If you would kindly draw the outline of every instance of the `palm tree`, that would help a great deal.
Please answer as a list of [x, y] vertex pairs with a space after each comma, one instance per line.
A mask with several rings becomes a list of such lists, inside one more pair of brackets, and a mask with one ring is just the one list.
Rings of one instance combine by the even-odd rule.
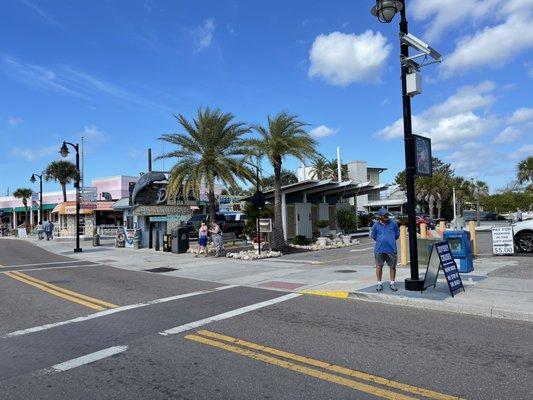
[[[281, 175], [281, 185], [284, 186], [298, 182], [297, 176], [291, 171], [282, 168]], [[263, 178], [261, 179], [263, 190], [267, 190], [275, 188], [275, 174]]]
[[31, 188], [19, 188], [13, 192], [13, 196], [22, 200], [23, 205], [25, 209], [25, 220], [26, 230], [30, 229], [29, 228], [28, 207], [28, 199], [32, 197], [33, 192]]
[[242, 136], [251, 131], [245, 124], [232, 122], [235, 117], [230, 113], [223, 113], [218, 109], [200, 108], [195, 119], [190, 122], [182, 114], [175, 116], [184, 133], [161, 135], [160, 140], [176, 145], [178, 149], [161, 155], [156, 159], [171, 158], [176, 158], [178, 162], [171, 168], [168, 184], [169, 198], [173, 197], [182, 190], [185, 194], [191, 191], [199, 199], [201, 185], [206, 184], [208, 193], [210, 221], [215, 221], [215, 181], [219, 181], [227, 187], [236, 189], [238, 187], [237, 180], [247, 180], [251, 182], [255, 181], [255, 175], [251, 167], [250, 158], [254, 151]]
[[300, 121], [296, 115], [291, 115], [285, 112], [282, 112], [273, 117], [268, 116], [268, 122], [267, 126], [256, 126], [255, 128], [262, 138], [250, 140], [250, 144], [254, 145], [261, 155], [265, 155], [273, 166], [275, 179], [274, 186], [274, 223], [273, 248], [278, 249], [284, 249], [285, 243], [281, 216], [282, 212], [281, 208], [282, 166], [283, 159], [289, 156], [294, 156], [302, 162], [307, 158], [316, 158], [316, 142], [305, 130], [306, 123]]
[[523, 160], [518, 164], [517, 171], [517, 179], [519, 184], [521, 185], [526, 183], [533, 182], [533, 157], [530, 156]]
[[489, 188], [486, 182], [477, 180], [474, 184], [474, 181], [471, 185], [472, 193], [473, 196], [476, 200], [477, 222], [477, 226], [480, 226], [479, 210], [480, 206], [480, 199], [483, 197], [488, 196], [489, 192]]
[[67, 202], [66, 185], [76, 180], [78, 176], [78, 172], [75, 165], [68, 161], [62, 160], [51, 162], [46, 168], [44, 172], [44, 177], [47, 182], [52, 180], [60, 183], [62, 189], [63, 195], [63, 201]]
[[324, 156], [320, 155], [314, 160], [312, 165], [313, 171], [312, 169], [311, 178], [321, 180], [331, 178], [333, 174], [333, 172], [330, 167], [330, 163], [326, 160]]

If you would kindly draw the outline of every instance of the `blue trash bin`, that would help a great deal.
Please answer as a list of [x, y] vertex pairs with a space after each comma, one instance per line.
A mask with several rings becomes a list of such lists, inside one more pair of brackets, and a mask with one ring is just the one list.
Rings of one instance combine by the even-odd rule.
[[456, 263], [460, 273], [468, 273], [474, 271], [473, 265], [472, 248], [470, 238], [470, 234], [468, 231], [460, 230], [454, 231], [445, 231], [443, 237], [448, 243], [450, 247], [452, 255]]

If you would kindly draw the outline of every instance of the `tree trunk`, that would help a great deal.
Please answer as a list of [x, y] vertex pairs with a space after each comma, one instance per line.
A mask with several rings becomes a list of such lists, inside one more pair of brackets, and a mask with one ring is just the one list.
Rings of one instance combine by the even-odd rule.
[[214, 190], [214, 184], [209, 182], [208, 187], [208, 192], [209, 212], [209, 216], [210, 222], [216, 222], [216, 206], [215, 202], [216, 202]]
[[63, 201], [65, 202], [67, 201], [66, 184], [61, 184], [63, 195]]
[[433, 219], [435, 202], [435, 196], [432, 194], [430, 194], [427, 199], [428, 203], [429, 213], [430, 218]]
[[273, 244], [272, 249], [278, 251], [283, 250], [286, 246], [284, 236], [282, 220], [281, 190], [281, 159], [278, 159], [273, 163], [275, 180], [274, 183], [274, 221]]

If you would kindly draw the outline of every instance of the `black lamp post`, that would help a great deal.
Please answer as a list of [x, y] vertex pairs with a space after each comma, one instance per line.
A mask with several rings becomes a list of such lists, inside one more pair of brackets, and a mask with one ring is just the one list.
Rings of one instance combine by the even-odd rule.
[[[415, 169], [415, 161], [414, 140], [412, 132], [411, 111], [411, 100], [406, 89], [406, 75], [410, 72], [408, 66], [403, 62], [401, 68], [403, 111], [404, 141], [406, 171], [407, 206], [409, 239], [410, 261], [410, 278], [405, 278], [405, 289], [413, 291], [421, 291], [423, 287], [423, 281], [419, 277], [419, 268], [418, 263], [416, 215], [415, 210], [415, 189], [414, 185]], [[376, 0], [376, 4], [371, 11], [372, 15], [376, 16], [381, 23], [390, 23], [393, 19], [396, 13], [400, 12], [401, 19], [399, 25], [400, 32], [406, 35], [408, 34], [408, 25], [406, 17], [406, 13], [405, 0]], [[401, 42], [401, 54], [404, 59], [409, 57], [409, 47], [407, 43]]]
[[59, 152], [63, 158], [69, 156], [69, 151], [67, 145], [71, 146], [75, 149], [76, 153], [76, 166], [77, 174], [75, 182], [76, 194], [76, 246], [74, 250], [75, 253], [82, 252], [82, 248], [80, 246], [80, 234], [79, 230], [80, 226], [80, 201], [79, 197], [80, 179], [79, 154], [79, 145], [64, 141], [61, 147]]
[[40, 180], [40, 196], [39, 215], [39, 222], [42, 222], [44, 218], [43, 213], [43, 175], [35, 174], [35, 173], [31, 175], [30, 181], [31, 183], [35, 183], [37, 176]]

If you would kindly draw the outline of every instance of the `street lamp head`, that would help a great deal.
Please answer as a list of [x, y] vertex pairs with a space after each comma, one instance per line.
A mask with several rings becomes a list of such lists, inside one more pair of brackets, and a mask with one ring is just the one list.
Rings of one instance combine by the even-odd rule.
[[30, 179], [30, 182], [33, 183], [35, 183], [36, 179], [34, 174], [33, 173]]
[[65, 142], [64, 141], [60, 149], [59, 153], [60, 153], [62, 157], [67, 157], [69, 155], [69, 151]]
[[390, 23], [393, 19], [396, 13], [402, 10], [403, 6], [402, 2], [395, 0], [376, 0], [376, 4], [371, 10], [372, 15], [376, 16], [380, 22], [385, 23]]

